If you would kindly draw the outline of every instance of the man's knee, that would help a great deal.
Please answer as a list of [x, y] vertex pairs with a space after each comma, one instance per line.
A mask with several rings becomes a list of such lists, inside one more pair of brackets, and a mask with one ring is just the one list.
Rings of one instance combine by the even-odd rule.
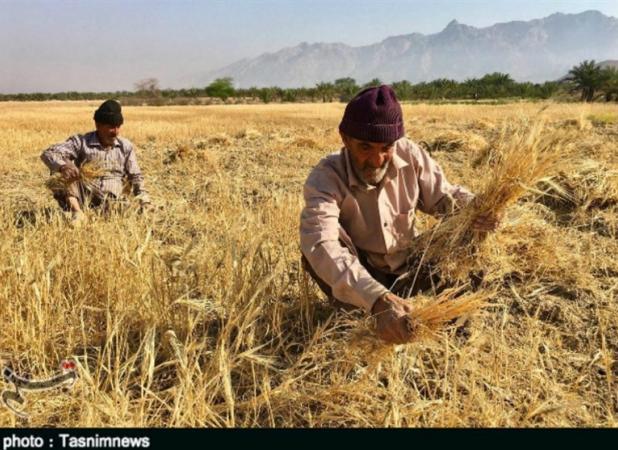
[[61, 209], [68, 212], [71, 211], [71, 205], [70, 207], [69, 197], [66, 191], [56, 191], [53, 193], [53, 197], [56, 201]]

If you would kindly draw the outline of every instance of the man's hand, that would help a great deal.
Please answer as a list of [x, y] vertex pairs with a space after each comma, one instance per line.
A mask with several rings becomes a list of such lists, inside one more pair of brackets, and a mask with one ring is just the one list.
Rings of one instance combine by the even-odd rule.
[[79, 169], [72, 162], [68, 162], [63, 165], [59, 169], [62, 176], [67, 180], [75, 180], [79, 178]]
[[141, 213], [147, 213], [155, 211], [155, 207], [150, 202], [146, 202], [144, 203], [140, 203], [138, 210]]
[[372, 314], [376, 317], [376, 332], [379, 338], [388, 343], [395, 344], [402, 344], [410, 341], [414, 333], [414, 327], [413, 322], [409, 315], [412, 310], [411, 305], [405, 300], [389, 292], [380, 297], [375, 303], [372, 310]]
[[80, 210], [72, 212], [72, 216], [70, 222], [70, 226], [73, 228], [78, 228], [80, 227], [86, 222], [87, 218], [84, 213]]
[[491, 214], [479, 215], [473, 223], [473, 229], [478, 232], [491, 232], [496, 230], [499, 226], [503, 218], [503, 213], [499, 213], [497, 214]]
[[145, 194], [142, 194], [136, 197], [139, 203], [139, 206], [138, 211], [143, 213], [144, 212], [149, 212], [154, 210], [154, 207], [151, 202], [149, 196]]

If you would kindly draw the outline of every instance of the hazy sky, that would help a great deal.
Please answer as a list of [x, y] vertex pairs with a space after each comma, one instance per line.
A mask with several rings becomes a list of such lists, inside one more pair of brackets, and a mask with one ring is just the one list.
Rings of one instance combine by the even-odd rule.
[[389, 36], [419, 32], [426, 34], [440, 32], [453, 18], [464, 24], [480, 27], [513, 20], [527, 20], [544, 17], [555, 12], [575, 13], [593, 9], [618, 18], [618, 0], [269, 0], [0, 0], [0, 93], [45, 91], [90, 90], [94, 91], [132, 89], [135, 81], [148, 77], [158, 77], [163, 87], [183, 85], [183, 81], [238, 60], [306, 42], [341, 42], [356, 46], [378, 42]]

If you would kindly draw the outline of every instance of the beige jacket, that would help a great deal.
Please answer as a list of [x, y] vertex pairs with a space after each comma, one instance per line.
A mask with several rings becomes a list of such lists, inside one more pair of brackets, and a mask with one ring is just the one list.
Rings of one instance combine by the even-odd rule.
[[301, 214], [300, 232], [301, 250], [318, 276], [331, 286], [334, 296], [339, 300], [371, 311], [374, 301], [389, 290], [373, 278], [344, 243], [350, 241], [356, 249], [366, 254], [368, 263], [383, 272], [398, 274], [403, 273], [411, 239], [417, 235], [414, 225], [416, 208], [431, 215], [443, 214], [452, 208], [453, 199], [464, 204], [474, 196], [462, 187], [450, 184], [439, 166], [426, 151], [407, 139], [403, 138], [396, 142], [393, 159], [382, 182], [377, 186], [367, 186], [356, 177], [350, 164], [348, 152], [344, 147], [340, 152], [327, 156], [312, 170], [304, 186], [305, 206]]

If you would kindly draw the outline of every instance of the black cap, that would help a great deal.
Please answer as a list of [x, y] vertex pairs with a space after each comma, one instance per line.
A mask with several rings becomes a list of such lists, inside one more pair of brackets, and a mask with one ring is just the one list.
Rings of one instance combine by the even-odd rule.
[[123, 117], [121, 111], [121, 107], [120, 103], [115, 100], [110, 99], [103, 102], [95, 112], [94, 117], [95, 122], [102, 123], [114, 126], [119, 126], [123, 124]]

